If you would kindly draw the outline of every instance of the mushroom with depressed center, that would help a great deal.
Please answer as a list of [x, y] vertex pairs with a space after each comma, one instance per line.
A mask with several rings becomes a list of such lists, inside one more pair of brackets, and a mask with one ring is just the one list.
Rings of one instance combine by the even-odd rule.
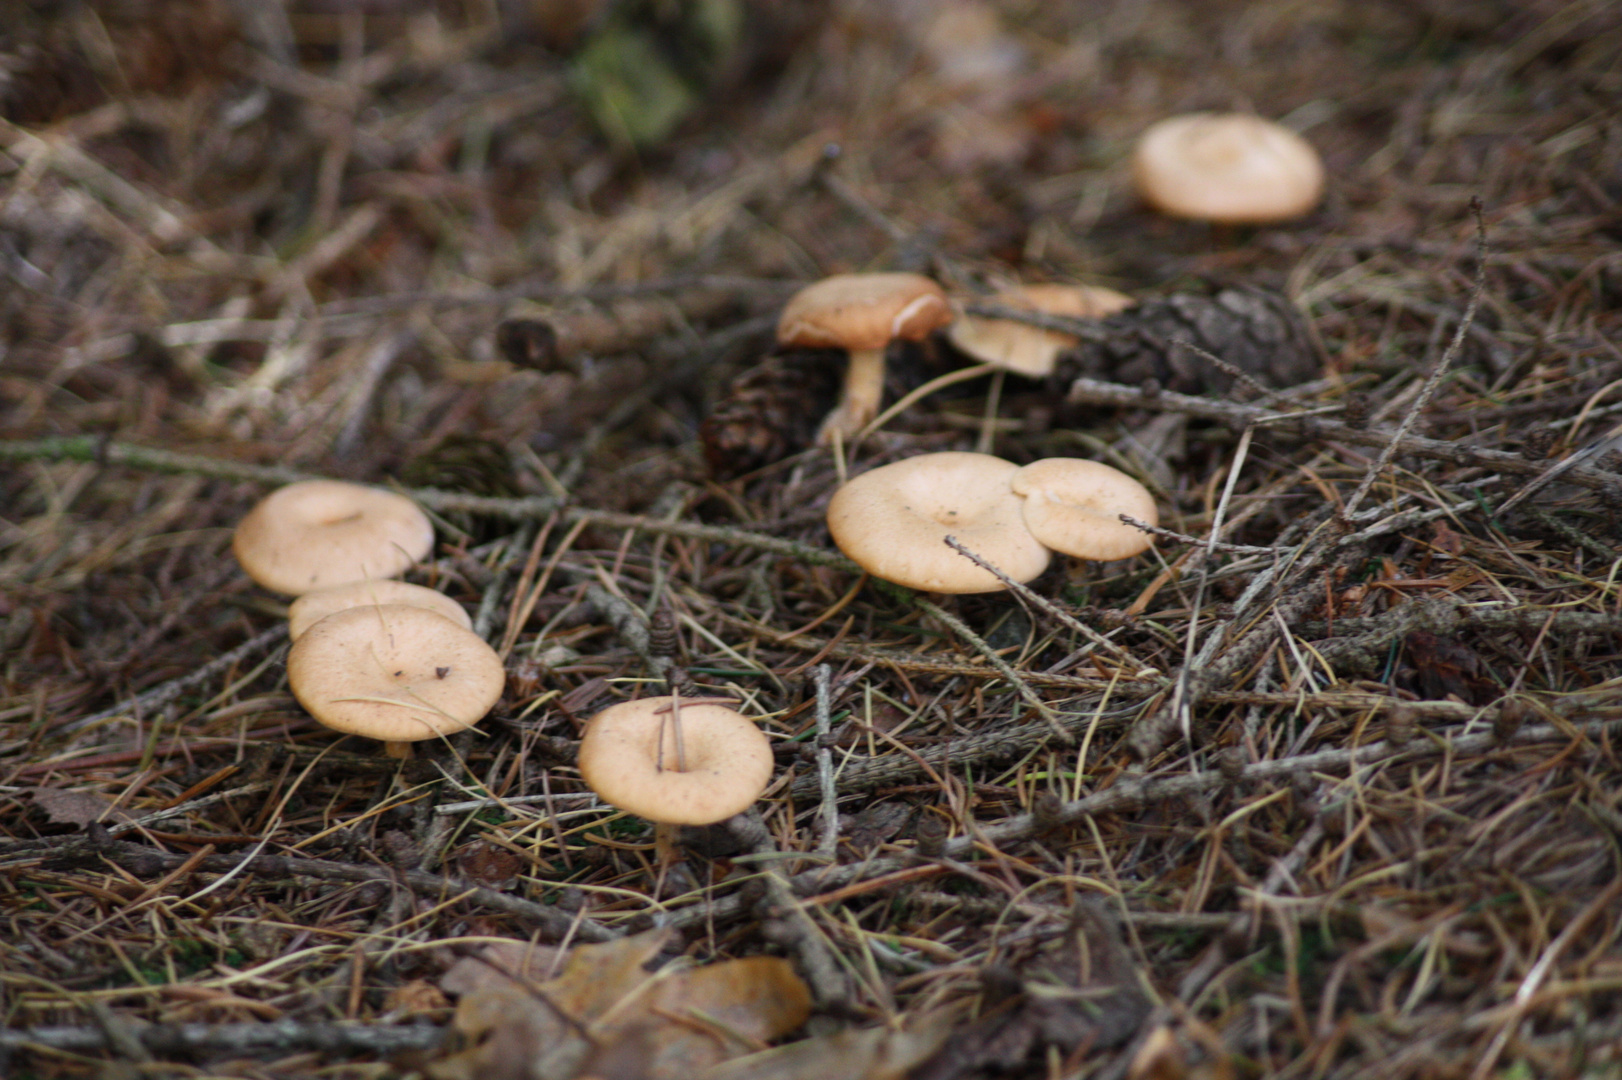
[[1145, 202], [1172, 216], [1235, 224], [1281, 221], [1307, 214], [1318, 202], [1324, 189], [1325, 171], [1319, 154], [1305, 139], [1282, 125], [1248, 113], [1193, 113], [1171, 117], [1150, 126], [1139, 139], [1131, 159], [1133, 181]]
[[935, 329], [951, 321], [952, 312], [939, 285], [927, 277], [910, 273], [857, 273], [832, 276], [800, 290], [789, 300], [778, 321], [777, 338], [779, 345], [804, 348], [838, 348], [848, 350], [849, 360], [840, 402], [824, 421], [817, 437], [817, 445], [830, 445], [836, 431], [842, 440], [848, 440], [875, 417], [883, 397], [886, 347], [895, 339], [921, 340]]
[[878, 578], [923, 591], [961, 594], [999, 591], [1007, 587], [994, 575], [946, 546], [945, 537], [952, 536], [1014, 580], [1026, 582], [1040, 575], [1049, 563], [1050, 551], [1031, 532], [1022, 518], [1022, 502], [1010, 485], [1019, 466], [991, 455], [963, 452], [944, 452], [916, 456], [871, 470], [848, 481], [830, 500], [826, 521], [835, 542], [844, 553]]
[[[1076, 336], [1005, 319], [966, 315], [955, 320], [947, 332], [948, 339], [960, 352], [1027, 378], [1044, 378], [1053, 373], [1059, 353], [1078, 344]], [[1015, 309], [1076, 318], [1102, 318], [1130, 307], [1135, 301], [1123, 294], [1104, 287], [1048, 283], [1029, 285], [1002, 291], [986, 298], [986, 303]]]
[[390, 756], [408, 757], [412, 742], [452, 734], [476, 724], [500, 698], [506, 678], [500, 657], [481, 638], [451, 620], [421, 607], [396, 604], [356, 606], [333, 614], [310, 626], [291, 647], [287, 659], [288, 680], [295, 698], [319, 722], [338, 731], [382, 740]]
[[753, 722], [734, 710], [712, 702], [681, 702], [679, 695], [623, 701], [592, 716], [578, 749], [577, 765], [583, 778], [605, 802], [654, 822], [661, 862], [667, 862], [676, 826], [713, 824], [743, 811], [755, 802], [770, 780], [775, 763], [769, 741]]
[[450, 620], [468, 631], [472, 631], [472, 621], [465, 608], [444, 594], [426, 587], [396, 580], [383, 579], [359, 581], [307, 593], [295, 599], [288, 609], [289, 637], [296, 642], [310, 626], [337, 612], [364, 605], [403, 604], [427, 609]]
[[430, 553], [435, 539], [432, 524], [420, 508], [405, 496], [371, 487], [332, 480], [309, 480], [286, 485], [257, 503], [240, 522], [233, 536], [233, 552], [249, 576], [261, 586], [283, 594], [297, 595], [354, 581], [394, 577]]
[[1158, 525], [1158, 511], [1151, 494], [1142, 484], [1111, 466], [1083, 459], [1055, 458], [1038, 460], [1013, 472], [1010, 488], [1022, 501], [1023, 521], [1038, 542], [1068, 555], [1098, 561], [1110, 561], [1127, 558], [1147, 550], [1152, 545], [1152, 535], [1119, 520], [1123, 514], [1153, 526]]

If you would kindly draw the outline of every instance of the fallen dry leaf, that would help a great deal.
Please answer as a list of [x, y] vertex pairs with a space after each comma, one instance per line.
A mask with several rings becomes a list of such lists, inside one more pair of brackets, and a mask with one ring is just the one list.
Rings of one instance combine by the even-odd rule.
[[49, 788], [36, 788], [32, 790], [33, 804], [45, 812], [50, 823], [83, 826], [99, 820], [122, 822], [131, 820], [131, 815], [121, 810], [114, 810], [109, 814], [113, 800], [98, 792]]
[[440, 978], [439, 987], [446, 993], [461, 996], [489, 987], [518, 985], [515, 980], [540, 982], [550, 978], [560, 966], [560, 950], [552, 946], [514, 940], [486, 943], [456, 960]]
[[[566, 1080], [587, 1075], [605, 1080], [688, 1080], [710, 1066], [757, 1049], [799, 1027], [810, 1013], [810, 993], [785, 959], [757, 956], [691, 968], [678, 961], [652, 973], [646, 969], [668, 939], [668, 932], [652, 931], [629, 938], [573, 949], [556, 979], [525, 984], [495, 971], [509, 964], [467, 959], [459, 974], [454, 967], [440, 985], [474, 986], [459, 1002], [453, 1028], [466, 1048], [426, 1067], [432, 1080]], [[507, 959], [520, 967], [533, 958], [508, 950]]]
[[960, 1009], [947, 1009], [916, 1019], [900, 1030], [877, 1028], [850, 1030], [806, 1040], [730, 1060], [693, 1075], [695, 1080], [901, 1080], [937, 1053], [961, 1016]]
[[1134, 1038], [1152, 1006], [1139, 984], [1135, 963], [1122, 942], [1118, 923], [1103, 901], [1093, 898], [1075, 903], [1066, 932], [1003, 968], [1009, 997], [973, 1023], [956, 1030], [933, 1062], [916, 1074], [915, 1080], [949, 1080], [987, 1070], [1016, 1070], [1038, 1047], [1055, 1046], [1066, 1054], [1083, 1047], [1099, 1049], [1120, 1045]]

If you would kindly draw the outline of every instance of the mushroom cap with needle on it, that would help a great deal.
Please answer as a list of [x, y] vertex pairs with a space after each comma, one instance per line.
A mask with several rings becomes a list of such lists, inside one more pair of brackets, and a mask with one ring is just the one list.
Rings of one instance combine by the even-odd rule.
[[[964, 354], [1027, 378], [1044, 378], [1053, 373], [1059, 355], [1079, 342], [1073, 335], [1011, 320], [965, 314], [953, 322], [947, 332], [948, 341]], [[1075, 318], [1102, 318], [1128, 308], [1135, 302], [1128, 296], [1106, 287], [1052, 283], [1039, 283], [1001, 291], [986, 298], [985, 303], [1014, 309]]]
[[1042, 459], [1013, 471], [1010, 488], [1021, 500], [1023, 521], [1037, 541], [1056, 551], [1093, 561], [1112, 561], [1127, 558], [1149, 549], [1153, 535], [1119, 520], [1123, 514], [1152, 526], [1158, 525], [1158, 511], [1150, 491], [1132, 477], [1100, 462], [1073, 458]]
[[591, 718], [578, 750], [577, 765], [583, 778], [605, 802], [656, 823], [670, 825], [705, 825], [724, 820], [752, 806], [771, 779], [774, 763], [770, 742], [752, 721], [732, 709], [712, 703], [679, 704], [679, 731], [670, 697], [652, 697], [614, 704]]
[[835, 493], [828, 506], [827, 523], [834, 541], [845, 554], [878, 578], [921, 591], [945, 593], [984, 593], [1007, 588], [995, 575], [953, 551], [944, 541], [950, 535], [1013, 579], [1024, 583], [1040, 575], [1048, 565], [1051, 553], [1031, 532], [1022, 518], [1022, 501], [1010, 486], [1019, 466], [991, 455], [963, 452], [943, 452], [916, 456], [857, 475]]
[[791, 297], [780, 316], [776, 339], [781, 346], [805, 348], [837, 348], [847, 350], [849, 359], [840, 402], [824, 421], [817, 437], [818, 445], [831, 445], [835, 431], [847, 442], [877, 414], [884, 393], [884, 351], [893, 339], [920, 340], [952, 320], [952, 311], [940, 286], [929, 278], [913, 273], [855, 273], [835, 275], [808, 286]]

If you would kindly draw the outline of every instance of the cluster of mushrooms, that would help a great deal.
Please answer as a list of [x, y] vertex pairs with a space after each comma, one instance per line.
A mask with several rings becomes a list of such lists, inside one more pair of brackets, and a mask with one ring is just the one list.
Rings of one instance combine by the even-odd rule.
[[[334, 730], [381, 740], [389, 756], [408, 757], [414, 742], [453, 734], [476, 724], [497, 703], [506, 682], [502, 658], [475, 632], [465, 608], [437, 590], [393, 579], [431, 553], [433, 525], [415, 502], [397, 493], [339, 481], [311, 480], [283, 486], [255, 506], [234, 531], [233, 551], [250, 578], [269, 590], [296, 597], [289, 608], [288, 680], [295, 698], [317, 721]], [[752, 805], [771, 777], [773, 758], [768, 740], [753, 722], [716, 702], [672, 697], [623, 702], [593, 716], [579, 750], [578, 765], [584, 778], [605, 802], [658, 823], [662, 847], [676, 824], [708, 824], [731, 816]]]
[[[413, 501], [396, 493], [334, 480], [287, 484], [256, 505], [234, 532], [233, 551], [252, 580], [269, 590], [296, 597], [289, 609], [288, 677], [293, 694], [316, 720], [336, 730], [381, 740], [390, 756], [407, 757], [414, 742], [449, 735], [478, 723], [505, 688], [504, 666], [457, 602], [434, 590], [394, 579], [431, 553], [433, 524]], [[1150, 492], [1115, 468], [1079, 459], [1045, 459], [1023, 466], [985, 454], [952, 452], [922, 455], [870, 470], [840, 487], [829, 503], [827, 521], [837, 546], [873, 576], [936, 594], [992, 592], [1039, 576], [1056, 552], [1101, 562], [1126, 558], [1148, 549], [1158, 514]], [[714, 823], [747, 809], [767, 786], [774, 766], [770, 743], [754, 722], [716, 700], [673, 695], [618, 703], [591, 718], [578, 751], [578, 770], [604, 801], [655, 822], [663, 861], [676, 825]], [[884, 353], [892, 340], [919, 340], [944, 327], [956, 348], [988, 365], [1036, 379], [1048, 375], [1074, 337], [1012, 321], [957, 315], [938, 284], [919, 274], [839, 274], [800, 291], [784, 308], [777, 331], [781, 346], [846, 349], [850, 358], [840, 403], [821, 425], [818, 444], [841, 446], [860, 439], [876, 423], [884, 385]], [[1325, 175], [1315, 151], [1290, 130], [1248, 114], [1196, 114], [1164, 120], [1145, 133], [1132, 157], [1133, 179], [1145, 201], [1167, 214], [1230, 223], [1282, 220], [1308, 212], [1320, 199]], [[1031, 285], [989, 298], [1002, 306], [1076, 318], [1107, 316], [1132, 304], [1125, 295], [1090, 286]], [[972, 558], [946, 544], [950, 537]]]
[[[1045, 459], [1022, 467], [986, 454], [939, 453], [897, 462], [860, 475], [837, 491], [828, 508], [829, 530], [842, 551], [877, 577], [920, 590], [944, 593], [988, 592], [1007, 587], [984, 563], [1017, 582], [1028, 581], [1044, 572], [1054, 551], [1101, 562], [1129, 557], [1148, 549], [1152, 534], [1122, 520], [1123, 516], [1152, 527], [1159, 523], [1152, 497], [1142, 485], [1107, 465], [1075, 459]], [[920, 340], [942, 327], [956, 350], [995, 368], [1033, 379], [1052, 375], [1059, 355], [1078, 341], [1070, 335], [1011, 320], [959, 315], [938, 284], [920, 274], [836, 274], [792, 296], [779, 319], [777, 338], [782, 347], [846, 349], [850, 357], [841, 399], [819, 428], [818, 444], [839, 446], [862, 437], [875, 425], [884, 388], [884, 350], [894, 340]], [[1228, 224], [1275, 222], [1308, 213], [1322, 197], [1325, 175], [1321, 160], [1310, 144], [1284, 126], [1250, 114], [1195, 113], [1169, 118], [1148, 128], [1131, 156], [1133, 181], [1144, 202], [1169, 215]], [[1001, 291], [988, 299], [999, 306], [1073, 318], [1102, 318], [1132, 305], [1130, 297], [1098, 286], [1042, 284]], [[945, 545], [949, 536], [978, 557], [978, 562]]]
[[[883, 391], [885, 349], [895, 340], [919, 341], [943, 327], [955, 349], [994, 368], [1034, 379], [1052, 374], [1059, 354], [1078, 343], [1073, 336], [1005, 319], [989, 319], [957, 314], [940, 286], [922, 275], [907, 273], [838, 274], [798, 292], [787, 304], [778, 322], [777, 341], [782, 348], [843, 349], [850, 355], [840, 401], [820, 426], [817, 445], [847, 444], [863, 435], [876, 418]], [[1308, 142], [1283, 125], [1246, 113], [1192, 113], [1169, 118], [1152, 125], [1138, 140], [1131, 159], [1132, 180], [1141, 199], [1163, 214], [1224, 224], [1255, 224], [1285, 220], [1309, 213], [1322, 197], [1326, 174], [1320, 157]], [[987, 299], [993, 304], [1054, 316], [1101, 319], [1133, 304], [1129, 297], [1104, 287], [1037, 283], [997, 293]]]
[[[841, 550], [870, 573], [892, 583], [927, 592], [961, 594], [997, 591], [1008, 587], [988, 566], [1023, 584], [1044, 572], [1054, 551], [1094, 561], [1111, 561], [1139, 554], [1150, 546], [1152, 534], [1122, 520], [1124, 516], [1152, 527], [1158, 524], [1158, 511], [1149, 490], [1127, 475], [1102, 463], [1072, 458], [1042, 459], [1022, 467], [992, 455], [966, 452], [923, 454], [871, 470], [852, 479], [833, 494], [826, 514], [830, 533]], [[978, 562], [947, 545], [949, 537], [975, 556]]]
[[239, 524], [233, 538], [233, 551], [250, 578], [265, 588], [296, 597], [289, 609], [288, 679], [295, 697], [316, 720], [335, 730], [382, 740], [389, 756], [408, 757], [415, 741], [449, 735], [476, 724], [497, 701], [505, 685], [504, 663], [472, 629], [471, 619], [458, 603], [436, 590], [392, 579], [431, 553], [434, 540], [433, 524], [412, 500], [394, 492], [339, 481], [313, 480], [286, 485], [259, 502]]

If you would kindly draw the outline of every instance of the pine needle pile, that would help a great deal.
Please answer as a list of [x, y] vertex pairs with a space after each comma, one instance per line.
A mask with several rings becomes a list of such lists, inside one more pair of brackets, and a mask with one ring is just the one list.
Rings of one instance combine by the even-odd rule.
[[[0, 46], [0, 1074], [15, 1077], [157, 1076], [514, 1078], [1461, 1077], [1622, 1076], [1622, 15], [1612, 3], [853, 3], [140, 2], [26, 6]], [[434, 517], [436, 550], [407, 576], [457, 601], [506, 666], [506, 693], [482, 723], [399, 760], [315, 724], [287, 689], [286, 600], [254, 587], [230, 556], [234, 524], [275, 486], [320, 476], [398, 489]], [[832, 545], [822, 515], [846, 476], [929, 451], [979, 449], [1013, 460], [1092, 457], [1145, 482], [1161, 510], [1151, 553], [1109, 565], [1061, 559], [1026, 588], [957, 598], [918, 594], [867, 577]], [[773, 348], [776, 314], [796, 288], [830, 273], [873, 269], [928, 273], [969, 309], [1076, 333], [1052, 378], [968, 377], [941, 338], [891, 348], [887, 404], [916, 398], [852, 444], [811, 445], [839, 385], [839, 355]], [[659, 695], [730, 703], [770, 737], [774, 778], [753, 811], [675, 837], [597, 800], [574, 765], [584, 722], [610, 703]], [[1322, 151], [1332, 181], [1323, 205], [1302, 220], [1249, 228], [1170, 220], [1136, 202], [1122, 166], [1137, 133], [1164, 114], [1245, 107], [1286, 121]], [[1109, 284], [1139, 306], [1090, 324], [985, 306], [983, 298], [1018, 279]]]

